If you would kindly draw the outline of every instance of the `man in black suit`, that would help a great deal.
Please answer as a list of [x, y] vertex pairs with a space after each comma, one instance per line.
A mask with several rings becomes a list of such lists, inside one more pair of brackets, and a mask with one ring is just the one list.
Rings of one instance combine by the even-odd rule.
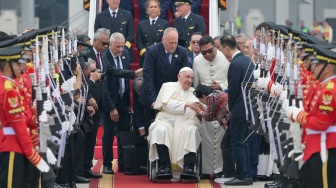
[[190, 43], [189, 41], [191, 51], [188, 51], [188, 59], [189, 67], [193, 67], [194, 58], [198, 55], [200, 54], [200, 49], [199, 42], [202, 37], [202, 33], [198, 32], [194, 32], [191, 36]]
[[177, 45], [178, 41], [178, 34], [176, 28], [168, 27], [164, 32], [162, 42], [148, 47], [146, 53], [144, 68], [144, 81], [139, 98], [139, 102], [144, 106], [145, 120], [145, 127], [147, 130], [151, 122], [151, 120], [155, 119], [155, 112], [153, 108], [154, 103], [163, 83], [168, 82], [176, 82], [178, 73], [181, 68], [188, 66], [187, 49]]
[[132, 15], [129, 11], [119, 8], [120, 2], [120, 0], [107, 0], [108, 5], [109, 3], [109, 8], [106, 10], [96, 15], [96, 17], [94, 27], [94, 31], [96, 31], [100, 28], [105, 28], [110, 30], [110, 33], [118, 32], [122, 33], [125, 37], [126, 41], [125, 42], [126, 49], [129, 51], [130, 55], [130, 60], [133, 61], [135, 60], [134, 53], [132, 48], [132, 44], [134, 40], [134, 23]]
[[173, 26], [177, 29], [179, 36], [179, 42], [178, 44], [187, 48], [189, 47], [189, 43], [191, 34], [195, 32], [201, 32], [203, 36], [204, 34], [205, 36], [206, 30], [205, 21], [203, 17], [194, 13], [191, 12], [191, 6], [192, 2], [189, 0], [176, 0], [175, 5], [176, 5], [176, 9], [178, 13], [180, 16], [177, 18], [173, 20]]
[[[119, 7], [123, 9], [131, 12], [132, 14], [133, 19], [134, 17], [134, 5], [133, 0], [123, 0], [120, 2], [120, 6]], [[107, 1], [103, 1], [103, 10], [107, 10], [109, 7], [109, 5]]]
[[[113, 150], [111, 150], [115, 134], [118, 139], [118, 166], [119, 172], [123, 172], [123, 155], [121, 143], [118, 134], [123, 131], [130, 131], [129, 123], [130, 125], [129, 118], [130, 96], [129, 79], [120, 78], [110, 75], [106, 75], [105, 82], [106, 86], [104, 89], [104, 100], [102, 117], [103, 123], [104, 132], [102, 138], [103, 160], [103, 173], [109, 174], [113, 174], [114, 172], [112, 168]], [[129, 55], [128, 51], [124, 49], [125, 37], [120, 33], [116, 32], [111, 35], [109, 49], [105, 51], [104, 55], [107, 61], [110, 65], [120, 69], [128, 70], [130, 66], [130, 62]], [[130, 75], [130, 78], [134, 78], [134, 76]]]
[[[84, 169], [83, 176], [86, 178], [100, 178], [103, 176], [92, 172], [91, 167], [93, 166], [92, 162], [94, 154], [94, 148], [96, 144], [96, 138], [98, 127], [101, 121], [102, 105], [103, 94], [104, 82], [103, 83], [102, 78], [103, 73], [98, 75], [98, 80], [96, 81], [92, 79], [87, 79], [86, 83], [89, 87], [88, 100], [89, 105], [95, 108], [95, 113], [92, 119], [94, 125], [92, 130], [85, 133], [85, 148], [84, 165]], [[121, 77], [121, 76], [130, 74], [133, 78], [136, 74], [141, 75], [142, 70], [132, 71], [119, 70], [113, 66], [109, 65], [107, 61], [102, 54], [105, 51], [109, 44], [109, 40], [110, 32], [104, 28], [100, 28], [95, 32], [93, 41], [92, 48], [87, 48], [88, 53], [85, 58], [79, 58], [83, 61], [81, 62], [82, 66], [85, 60], [86, 62], [89, 57], [96, 62], [96, 68], [99, 70], [95, 70], [106, 74]]]
[[[158, 0], [160, 4], [160, 9], [161, 9], [159, 17], [168, 21], [169, 20], [168, 15], [168, 10], [170, 6], [171, 2], [171, 0]], [[139, 16], [139, 21], [141, 21], [149, 18], [148, 14], [147, 13], [147, 7], [146, 9], [147, 0], [138, 0], [138, 4], [140, 9]]]
[[232, 152], [236, 167], [236, 175], [234, 179], [230, 181], [225, 182], [225, 185], [249, 185], [253, 184], [248, 143], [243, 141], [248, 137], [249, 131], [249, 126], [245, 116], [245, 108], [243, 96], [243, 92], [241, 89], [241, 84], [254, 81], [254, 78], [252, 74], [254, 69], [254, 63], [247, 57], [240, 52], [237, 48], [237, 43], [234, 37], [230, 35], [225, 36], [221, 37], [222, 52], [226, 57], [226, 58], [231, 60], [228, 72], [228, 101], [229, 107], [231, 114], [230, 123], [226, 131], [229, 131], [229, 135], [228, 142], [232, 141], [231, 142]]

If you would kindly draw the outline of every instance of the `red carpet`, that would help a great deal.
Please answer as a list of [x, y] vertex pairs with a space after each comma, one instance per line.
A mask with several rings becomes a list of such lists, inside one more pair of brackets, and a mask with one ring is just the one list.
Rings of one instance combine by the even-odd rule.
[[[164, 180], [160, 180], [156, 183], [151, 182], [146, 175], [125, 175], [122, 173], [118, 173], [117, 160], [113, 160], [113, 167], [116, 174], [112, 175], [108, 175], [104, 174], [102, 179], [91, 179], [89, 187], [92, 188], [130, 188], [134, 187], [157, 188], [157, 187], [164, 188], [172, 187], [177, 188], [222, 188], [219, 184], [213, 182], [213, 180], [209, 181], [210, 180], [202, 180], [198, 183], [194, 183], [193, 181], [177, 182], [174, 183], [170, 181]], [[99, 159], [93, 168], [94, 173], [101, 173], [102, 161], [103, 160]]]

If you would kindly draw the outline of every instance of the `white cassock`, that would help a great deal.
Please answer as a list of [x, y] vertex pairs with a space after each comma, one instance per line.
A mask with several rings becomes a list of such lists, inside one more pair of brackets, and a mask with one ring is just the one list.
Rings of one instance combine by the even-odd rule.
[[[198, 131], [198, 127], [200, 126], [200, 122], [196, 116], [195, 112], [189, 107], [185, 108], [186, 102], [200, 102], [193, 94], [194, 88], [191, 87], [187, 92], [183, 90], [178, 82], [169, 82], [163, 84], [156, 100], [154, 108], [161, 111], [157, 115], [155, 121], [150, 125], [148, 139], [150, 145], [149, 152], [149, 160], [154, 161], [159, 158], [158, 156], [156, 144], [165, 144], [168, 148], [172, 165], [173, 174], [174, 178], [178, 178], [183, 168], [184, 156], [190, 152], [197, 153], [197, 150], [201, 141], [201, 137]], [[176, 171], [180, 172], [176, 173]]]

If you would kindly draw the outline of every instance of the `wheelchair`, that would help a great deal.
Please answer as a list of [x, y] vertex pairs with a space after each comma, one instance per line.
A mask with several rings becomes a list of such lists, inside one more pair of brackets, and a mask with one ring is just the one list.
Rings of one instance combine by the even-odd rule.
[[[150, 181], [157, 184], [158, 180], [169, 180], [173, 178], [173, 177], [171, 174], [170, 176], [164, 175], [157, 174], [159, 166], [159, 161], [158, 159], [152, 162], [148, 160], [147, 170], [147, 174]], [[196, 172], [196, 175], [189, 175], [181, 174], [180, 179], [183, 180], [194, 180], [197, 182], [201, 181], [200, 180], [201, 170], [202, 163], [201, 154], [201, 143], [196, 153], [197, 162], [195, 163], [194, 168], [194, 172]], [[149, 154], [149, 145], [148, 147], [148, 156]]]

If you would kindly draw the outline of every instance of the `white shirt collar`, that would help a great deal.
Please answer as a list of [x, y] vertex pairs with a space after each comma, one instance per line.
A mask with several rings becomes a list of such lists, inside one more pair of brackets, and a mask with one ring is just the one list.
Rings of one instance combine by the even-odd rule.
[[232, 55], [231, 61], [238, 53], [239, 53], [242, 51], [238, 50]]
[[118, 8], [114, 11], [113, 11], [109, 8], [110, 15], [112, 15], [112, 12], [116, 12], [117, 15], [118, 13], [119, 8]]
[[158, 15], [157, 17], [153, 19], [152, 18], [148, 18], [150, 19], [150, 24], [152, 24], [152, 20], [156, 20], [154, 21], [156, 22], [158, 18]]
[[187, 20], [189, 16], [191, 14], [191, 10], [189, 13], [189, 14], [188, 14], [184, 17], [181, 18], [185, 18]]
[[93, 46], [93, 49], [96, 55], [99, 53]]

